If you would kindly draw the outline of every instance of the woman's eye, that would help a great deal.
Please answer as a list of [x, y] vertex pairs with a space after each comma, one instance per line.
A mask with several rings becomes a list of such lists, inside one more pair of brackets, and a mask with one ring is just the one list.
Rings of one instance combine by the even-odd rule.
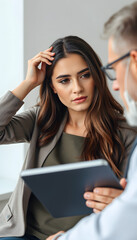
[[80, 77], [83, 78], [89, 78], [90, 76], [90, 72], [84, 74]]
[[61, 84], [65, 84], [69, 82], [69, 79], [64, 79], [60, 81]]

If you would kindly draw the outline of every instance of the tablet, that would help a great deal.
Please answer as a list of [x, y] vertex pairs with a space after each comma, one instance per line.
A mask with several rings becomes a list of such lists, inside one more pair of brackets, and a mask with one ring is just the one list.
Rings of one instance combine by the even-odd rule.
[[22, 171], [21, 176], [25, 182], [34, 194], [46, 208], [50, 212], [53, 217], [64, 217], [80, 215], [86, 215], [91, 213], [92, 209], [87, 207], [85, 204], [85, 200], [82, 195], [87, 191], [92, 191], [96, 187], [111, 187], [115, 188], [122, 189], [118, 179], [109, 165], [107, 161], [102, 159], [97, 159], [99, 160], [94, 160], [82, 162], [65, 164], [54, 166], [45, 167], [26, 170]]

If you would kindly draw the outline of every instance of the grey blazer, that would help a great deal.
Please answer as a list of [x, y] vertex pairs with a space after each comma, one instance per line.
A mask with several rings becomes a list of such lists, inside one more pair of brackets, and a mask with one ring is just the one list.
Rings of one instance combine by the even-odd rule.
[[[23, 165], [23, 169], [25, 169], [37, 167], [41, 167], [45, 159], [52, 150], [53, 149], [62, 133], [66, 123], [66, 117], [64, 118], [58, 131], [53, 140], [48, 144], [38, 149], [36, 145], [37, 140], [38, 136], [37, 119], [39, 108], [35, 107], [23, 113], [15, 115], [16, 113], [23, 104], [23, 102], [16, 97], [9, 91], [4, 97], [0, 99], [0, 144], [16, 143], [21, 142], [30, 142], [30, 146], [25, 160]], [[26, 217], [29, 199], [31, 193], [20, 177], [13, 193], [8, 202], [2, 211], [0, 215], [0, 237], [15, 236], [23, 236], [25, 233]], [[136, 135], [133, 131], [122, 128], [120, 134], [126, 149], [126, 159], [129, 153]], [[126, 160], [122, 161], [125, 163]]]

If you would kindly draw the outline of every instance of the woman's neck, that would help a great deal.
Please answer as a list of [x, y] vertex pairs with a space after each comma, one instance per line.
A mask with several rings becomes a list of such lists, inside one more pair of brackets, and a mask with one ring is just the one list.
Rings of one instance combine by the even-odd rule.
[[85, 126], [85, 120], [86, 114], [75, 112], [77, 113], [72, 113], [74, 114], [70, 113], [68, 115], [68, 120], [64, 130], [66, 133], [70, 133], [71, 134], [85, 137], [87, 134]]

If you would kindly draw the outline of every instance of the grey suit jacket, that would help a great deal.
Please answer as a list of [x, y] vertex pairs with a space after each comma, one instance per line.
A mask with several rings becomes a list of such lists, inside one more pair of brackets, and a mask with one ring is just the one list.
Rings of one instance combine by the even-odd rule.
[[[37, 119], [39, 108], [35, 107], [23, 113], [16, 115], [16, 113], [23, 104], [23, 102], [21, 101], [10, 92], [8, 92], [4, 97], [0, 99], [0, 144], [3, 144], [19, 142], [30, 142], [30, 146], [25, 160], [23, 165], [23, 169], [25, 169], [37, 167], [41, 167], [44, 161], [48, 155], [52, 150], [60, 137], [66, 123], [66, 117], [64, 118], [58, 131], [53, 140], [48, 144], [44, 146], [39, 149], [36, 145], [37, 140], [38, 136]], [[17, 184], [17, 185], [12, 195], [7, 204], [4, 208], [0, 215], [0, 237], [13, 236], [23, 236], [25, 232], [26, 218], [27, 209], [30, 196], [31, 193], [20, 177]], [[126, 148], [126, 155], [128, 155], [132, 146], [135, 136], [131, 130], [123, 129], [121, 131], [121, 135], [124, 144]]]

